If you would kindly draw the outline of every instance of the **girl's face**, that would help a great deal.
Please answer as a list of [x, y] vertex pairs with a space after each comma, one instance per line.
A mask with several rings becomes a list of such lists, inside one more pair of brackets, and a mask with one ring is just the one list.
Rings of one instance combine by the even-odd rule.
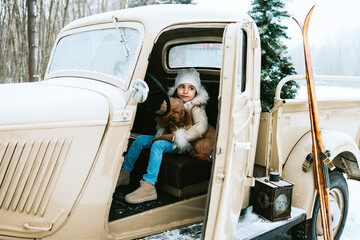
[[192, 100], [195, 96], [196, 95], [196, 91], [195, 87], [191, 84], [185, 83], [181, 84], [177, 87], [177, 94], [178, 98], [179, 98], [185, 103]]

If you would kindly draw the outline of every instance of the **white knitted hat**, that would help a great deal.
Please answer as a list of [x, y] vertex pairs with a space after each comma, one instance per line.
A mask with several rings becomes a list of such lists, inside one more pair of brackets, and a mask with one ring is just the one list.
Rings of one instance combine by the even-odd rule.
[[201, 86], [200, 74], [193, 68], [189, 68], [191, 69], [183, 69], [179, 70], [175, 80], [174, 88], [176, 89], [180, 84], [189, 83], [187, 84], [192, 84], [195, 88], [197, 92], [200, 90]]

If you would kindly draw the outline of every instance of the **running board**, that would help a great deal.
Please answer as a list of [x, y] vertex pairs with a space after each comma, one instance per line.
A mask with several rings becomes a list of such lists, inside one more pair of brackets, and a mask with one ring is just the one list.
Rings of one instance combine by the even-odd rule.
[[306, 213], [304, 210], [294, 207], [291, 208], [291, 217], [285, 220], [278, 221], [274, 222], [261, 217], [252, 211], [252, 206], [251, 206], [243, 210], [238, 222], [236, 229], [233, 235], [233, 239], [263, 240], [278, 239], [306, 239], [305, 228]]
[[[242, 211], [238, 222], [233, 234], [232, 240], [238, 240], [242, 239], [253, 240], [276, 240], [283, 239], [281, 240], [290, 239], [306, 239], [305, 229], [306, 221], [306, 213], [304, 210], [294, 207], [291, 210], [291, 217], [287, 219], [274, 222], [267, 220], [252, 212], [252, 205]], [[143, 238], [144, 240], [167, 239], [171, 238], [175, 236], [177, 237], [181, 236], [185, 239], [201, 239], [202, 227], [202, 223], [197, 224], [182, 228], [173, 230]]]

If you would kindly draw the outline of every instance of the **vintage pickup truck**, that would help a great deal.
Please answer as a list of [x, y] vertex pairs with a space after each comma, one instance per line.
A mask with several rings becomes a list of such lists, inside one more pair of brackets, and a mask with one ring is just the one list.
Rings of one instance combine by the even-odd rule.
[[[312, 144], [309, 127], [308, 104], [306, 98], [280, 99], [281, 86], [290, 80], [305, 81], [303, 76], [285, 78], [277, 87], [273, 110], [261, 113], [260, 94], [260, 37], [255, 23], [250, 17], [236, 9], [228, 10], [184, 5], [156, 5], [116, 11], [79, 19], [67, 25], [59, 34], [55, 43], [44, 80], [34, 83], [4, 84], [0, 86], [0, 239], [129, 239], [138, 238], [202, 222], [202, 238], [207, 239], [231, 239], [242, 211], [252, 205], [250, 197], [257, 178], [266, 177], [272, 172], [278, 172], [283, 179], [293, 183], [292, 199], [281, 199], [280, 210], [291, 202], [292, 207], [300, 209], [306, 214], [306, 237], [321, 239], [322, 232], [312, 170], [303, 171], [302, 166], [311, 149]], [[129, 144], [140, 134], [155, 134], [154, 114], [167, 96], [166, 89], [173, 84], [178, 69], [196, 67], [210, 98], [206, 109], [210, 124], [216, 128], [216, 139], [211, 162], [191, 158], [186, 154], [164, 154], [157, 185], [158, 200], [135, 205], [124, 202], [124, 195], [136, 188], [147, 164], [148, 151], [141, 154], [128, 186], [116, 187], [120, 169]], [[335, 94], [330, 98], [319, 99], [322, 132], [326, 148], [331, 151], [331, 159], [337, 168], [330, 173], [331, 186], [330, 201], [335, 239], [339, 239], [345, 225], [348, 208], [348, 191], [345, 177], [359, 180], [360, 110], [360, 95], [339, 97]], [[318, 77], [315, 82], [331, 81], [344, 86], [359, 79], [347, 77]]]

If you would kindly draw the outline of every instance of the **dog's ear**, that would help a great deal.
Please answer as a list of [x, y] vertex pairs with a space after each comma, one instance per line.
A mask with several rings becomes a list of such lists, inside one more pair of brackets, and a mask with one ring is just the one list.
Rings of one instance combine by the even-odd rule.
[[157, 111], [160, 113], [164, 113], [167, 109], [167, 104], [165, 100], [164, 100], [160, 107], [161, 108]]
[[161, 117], [157, 116], [155, 119], [155, 120], [158, 124], [159, 126], [164, 127], [166, 126], [166, 123], [163, 117]]
[[190, 127], [192, 124], [192, 119], [189, 111], [185, 109], [184, 114], [184, 126], [186, 127]]

